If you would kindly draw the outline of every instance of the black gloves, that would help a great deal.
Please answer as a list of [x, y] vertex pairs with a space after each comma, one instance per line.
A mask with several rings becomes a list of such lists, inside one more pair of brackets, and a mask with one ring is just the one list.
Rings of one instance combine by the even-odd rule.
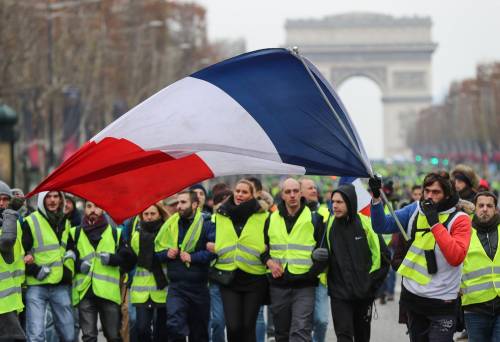
[[374, 198], [378, 198], [381, 196], [381, 192], [380, 191], [382, 187], [382, 181], [380, 176], [376, 175], [375, 176], [370, 178], [369, 181], [369, 186]]
[[437, 207], [437, 205], [433, 203], [433, 201], [429, 199], [428, 199], [421, 202], [420, 205], [422, 211], [426, 217], [430, 227], [432, 227], [439, 222]]

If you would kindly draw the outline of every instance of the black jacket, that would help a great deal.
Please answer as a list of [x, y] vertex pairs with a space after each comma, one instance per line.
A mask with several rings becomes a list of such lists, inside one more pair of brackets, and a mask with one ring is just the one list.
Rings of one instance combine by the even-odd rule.
[[[318, 276], [327, 266], [326, 262], [313, 261], [313, 264], [308, 272], [304, 274], [296, 275], [290, 273], [286, 267], [283, 276], [279, 278], [273, 278], [271, 274], [268, 274], [268, 278], [271, 285], [275, 286], [299, 288], [299, 287], [316, 286], [318, 285]], [[324, 236], [325, 228], [322, 216], [315, 212], [311, 214], [314, 226], [314, 237], [317, 242], [315, 248], [325, 247], [326, 243]], [[284, 219], [288, 233], [290, 233], [299, 216], [301, 215], [306, 205], [305, 201], [302, 197], [301, 202], [301, 206], [297, 213], [293, 216], [289, 215], [283, 202], [278, 205], [279, 213]], [[270, 216], [265, 222], [264, 235], [265, 244], [269, 247], [269, 232]], [[261, 256], [261, 260], [264, 264], [270, 259], [269, 248]]]
[[350, 300], [371, 299], [375, 298], [377, 291], [383, 283], [389, 269], [390, 258], [390, 254], [381, 236], [378, 236], [379, 240], [381, 257], [381, 268], [369, 274], [372, 264], [372, 253], [369, 247], [367, 237], [357, 212], [357, 199], [354, 187], [350, 184], [341, 186], [333, 193], [337, 192], [341, 194], [348, 207], [348, 216], [335, 219], [328, 235], [330, 257], [329, 261], [328, 284], [329, 292], [332, 297], [344, 300]]

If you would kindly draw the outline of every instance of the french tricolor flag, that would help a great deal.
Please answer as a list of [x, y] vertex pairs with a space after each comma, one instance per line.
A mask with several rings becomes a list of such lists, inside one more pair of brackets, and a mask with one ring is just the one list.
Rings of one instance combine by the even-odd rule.
[[357, 204], [358, 206], [357, 211], [362, 214], [366, 216], [370, 216], [370, 206], [372, 197], [361, 180], [361, 179], [354, 177], [341, 177], [339, 181], [339, 185], [348, 184], [352, 184], [355, 189], [357, 197]]
[[95, 202], [119, 222], [143, 210], [153, 203], [196, 183], [214, 177], [238, 174], [305, 174], [368, 177], [371, 168], [356, 130], [338, 96], [316, 68], [306, 59], [288, 49], [266, 49], [240, 55], [201, 70], [170, 85], [135, 107], [101, 131], [64, 162], [28, 195], [47, 190], [62, 190]]

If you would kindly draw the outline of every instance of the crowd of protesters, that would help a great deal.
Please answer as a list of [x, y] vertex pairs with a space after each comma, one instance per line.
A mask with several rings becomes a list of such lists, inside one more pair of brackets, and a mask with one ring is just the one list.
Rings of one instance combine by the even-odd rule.
[[[500, 228], [497, 193], [468, 166], [458, 165], [449, 173], [442, 171], [428, 172], [419, 184], [412, 184], [405, 189], [406, 196], [396, 196], [393, 181], [372, 177], [367, 186], [372, 196], [370, 217], [359, 213], [357, 191], [351, 183], [319, 190], [314, 178], [283, 178], [278, 186], [263, 187], [259, 178], [252, 177], [239, 180], [231, 187], [224, 183], [216, 183], [208, 193], [203, 185], [197, 184], [147, 208], [118, 226], [97, 204], [59, 191], [42, 192], [38, 195], [36, 208], [29, 207], [21, 189], [12, 189], [0, 181], [0, 341], [97, 341], [100, 328], [107, 341], [238, 341], [265, 341], [267, 336], [279, 341], [325, 341], [330, 314], [338, 341], [369, 341], [373, 306], [377, 298], [381, 304], [395, 300], [396, 273], [401, 276], [400, 316], [393, 319], [407, 325], [410, 341], [452, 341], [457, 330], [467, 331], [470, 341], [492, 341], [500, 338], [500, 258], [497, 254]], [[390, 216], [388, 205], [397, 210]]]

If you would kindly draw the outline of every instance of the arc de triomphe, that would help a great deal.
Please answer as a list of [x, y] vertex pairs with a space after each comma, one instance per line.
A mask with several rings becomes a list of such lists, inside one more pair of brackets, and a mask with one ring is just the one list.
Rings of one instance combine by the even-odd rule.
[[374, 81], [380, 88], [382, 94], [384, 129], [383, 136], [385, 157], [402, 156], [411, 156], [406, 143], [407, 130], [412, 128], [417, 111], [431, 105], [431, 57], [437, 46], [431, 39], [431, 19], [427, 17], [404, 17], [398, 18], [383, 14], [355, 12], [315, 19], [287, 20], [285, 27], [286, 31], [286, 47], [298, 46], [300, 52], [311, 60], [337, 89], [345, 80], [355, 76], [364, 76]]

